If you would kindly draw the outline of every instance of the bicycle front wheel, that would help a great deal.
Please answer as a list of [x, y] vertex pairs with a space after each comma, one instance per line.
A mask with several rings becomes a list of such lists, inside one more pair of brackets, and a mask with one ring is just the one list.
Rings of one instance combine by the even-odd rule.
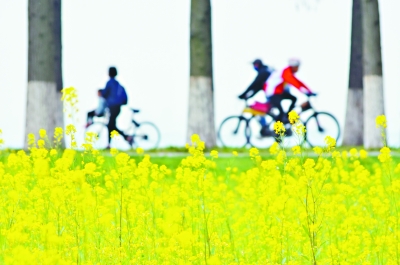
[[305, 123], [306, 131], [306, 140], [311, 147], [318, 146], [325, 146], [325, 136], [329, 136], [333, 138], [338, 141], [340, 134], [340, 127], [338, 122], [336, 118], [332, 114], [325, 112], [318, 112], [309, 117]]
[[245, 147], [249, 142], [249, 138], [247, 135], [248, 121], [245, 117], [241, 116], [230, 116], [225, 119], [221, 124], [218, 131], [218, 139], [222, 146], [227, 147], [231, 147], [238, 148]]
[[149, 122], [141, 122], [135, 129], [133, 135], [133, 146], [138, 147], [140, 147], [146, 150], [153, 149], [157, 148], [159, 144], [161, 138], [160, 133], [158, 129], [153, 123]]

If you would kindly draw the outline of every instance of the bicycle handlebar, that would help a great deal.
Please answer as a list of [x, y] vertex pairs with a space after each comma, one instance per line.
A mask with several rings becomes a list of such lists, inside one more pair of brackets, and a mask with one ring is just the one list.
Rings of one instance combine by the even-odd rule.
[[141, 111], [140, 110], [131, 108], [131, 110], [133, 113], [137, 113]]

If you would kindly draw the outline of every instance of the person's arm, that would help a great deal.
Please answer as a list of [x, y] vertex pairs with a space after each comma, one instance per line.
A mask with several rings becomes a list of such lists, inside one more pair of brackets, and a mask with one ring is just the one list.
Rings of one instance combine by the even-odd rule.
[[245, 92], [240, 95], [239, 98], [243, 99], [251, 97], [256, 93], [264, 88], [264, 85], [270, 73], [267, 71], [261, 71], [257, 76], [255, 79], [245, 91]]
[[101, 90], [100, 91], [102, 97], [107, 98], [110, 93], [111, 87], [110, 81], [108, 81], [105, 88]]
[[303, 92], [302, 89], [303, 88], [308, 93], [312, 93], [312, 91], [302, 82], [293, 75], [293, 74], [288, 67], [287, 69], [284, 70], [282, 77], [285, 83], [287, 83], [293, 86], [299, 90], [299, 91]]

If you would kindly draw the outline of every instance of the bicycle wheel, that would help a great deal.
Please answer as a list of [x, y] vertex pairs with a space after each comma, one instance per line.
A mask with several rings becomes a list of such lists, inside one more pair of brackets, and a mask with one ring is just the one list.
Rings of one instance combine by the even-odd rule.
[[238, 148], [243, 147], [249, 144], [249, 139], [246, 132], [248, 124], [248, 119], [242, 116], [230, 116], [225, 119], [221, 124], [218, 131], [218, 139], [222, 146], [227, 147], [234, 147]]
[[135, 127], [133, 134], [132, 133], [133, 139], [133, 146], [138, 147], [140, 147], [146, 150], [153, 149], [157, 148], [159, 144], [160, 140], [160, 133], [158, 129], [153, 123], [149, 122], [142, 122], [138, 125], [140, 126]]
[[269, 115], [266, 115], [265, 117], [267, 125], [271, 134], [266, 136], [261, 136], [260, 132], [262, 127], [259, 120], [261, 118], [256, 116], [251, 118], [250, 119], [248, 123], [248, 129], [247, 131], [248, 135], [247, 135], [250, 140], [250, 144], [255, 147], [260, 148], [266, 148], [272, 145], [274, 142], [277, 135], [274, 133], [273, 126], [275, 122], [273, 118]]
[[97, 149], [104, 149], [107, 147], [108, 143], [108, 136], [109, 138], [107, 126], [105, 124], [97, 122], [96, 122], [92, 124], [85, 130], [85, 138], [87, 132], [93, 132], [97, 134], [98, 138], [95, 142], [94, 141], [93, 147]]
[[333, 138], [338, 141], [340, 134], [340, 127], [338, 122], [334, 116], [329, 113], [325, 112], [317, 112], [310, 116], [305, 123], [306, 131], [306, 140], [311, 147], [318, 146], [325, 146], [325, 136], [329, 136]]

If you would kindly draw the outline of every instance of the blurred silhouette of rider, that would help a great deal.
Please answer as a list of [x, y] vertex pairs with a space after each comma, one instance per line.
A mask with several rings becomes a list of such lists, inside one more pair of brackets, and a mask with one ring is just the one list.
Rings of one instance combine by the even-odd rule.
[[268, 66], [263, 64], [262, 60], [258, 59], [257, 59], [252, 62], [254, 68], [258, 73], [255, 79], [245, 91], [240, 95], [239, 96], [240, 99], [248, 99], [252, 97], [258, 92], [264, 89], [266, 85], [266, 82], [268, 78], [271, 74], [271, 70]]
[[294, 107], [297, 100], [295, 96], [290, 93], [289, 87], [291, 86], [297, 88], [301, 92], [305, 94], [314, 94], [305, 84], [298, 79], [294, 74], [298, 72], [300, 65], [300, 59], [293, 58], [289, 60], [287, 67], [280, 71], [275, 71], [270, 77], [267, 81], [264, 90], [268, 101], [271, 103], [272, 107], [276, 107], [279, 111], [278, 121], [279, 120], [287, 123], [287, 117], [283, 114], [285, 114], [281, 105], [281, 101], [286, 99], [291, 101], [291, 104], [288, 109], [287, 113], [291, 111]]
[[[125, 140], [132, 144], [133, 138], [132, 136], [125, 135], [122, 131], [117, 128], [116, 124], [116, 120], [121, 110], [121, 106], [125, 104], [120, 100], [118, 91], [120, 88], [120, 84], [115, 78], [117, 75], [117, 69], [114, 67], [109, 67], [109, 76], [110, 78], [106, 85], [105, 89], [100, 90], [101, 96], [105, 98], [107, 103], [107, 106], [110, 112], [109, 122], [107, 126], [109, 134], [114, 130], [118, 132]], [[111, 139], [109, 135], [109, 144]]]

